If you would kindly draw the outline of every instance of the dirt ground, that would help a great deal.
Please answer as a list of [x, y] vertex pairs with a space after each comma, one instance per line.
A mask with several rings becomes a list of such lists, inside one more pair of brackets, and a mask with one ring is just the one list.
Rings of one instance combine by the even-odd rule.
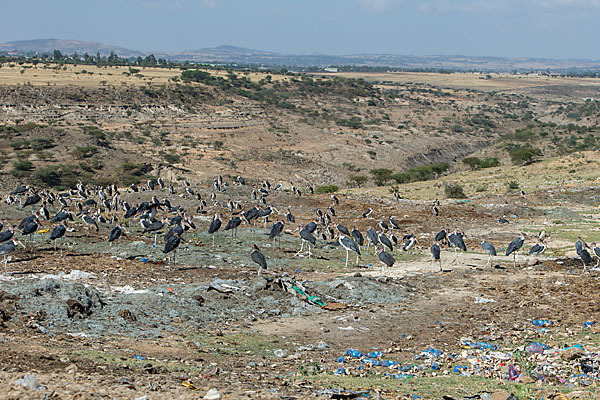
[[[334, 221], [363, 231], [394, 214], [403, 229], [393, 232], [399, 238], [410, 232], [418, 235], [417, 249], [407, 254], [398, 245], [392, 253], [397, 262], [384, 276], [372, 248], [363, 247], [358, 266], [352, 253], [348, 267], [344, 268], [345, 252], [331, 239], [319, 240], [310, 259], [306, 254], [295, 256], [299, 248], [298, 226], [316, 217], [315, 208], [326, 209], [330, 195], [305, 195], [299, 198], [288, 192], [273, 192], [268, 199], [280, 212], [290, 207], [299, 223], [286, 225], [280, 246], [266, 237], [267, 231], [262, 223], [253, 228], [243, 224], [235, 239], [221, 231], [214, 248], [207, 230], [213, 212], [223, 212], [225, 223], [230, 213], [223, 206], [212, 206], [195, 216], [196, 230], [187, 231], [173, 267], [167, 268], [160, 234], [155, 248], [152, 235], [143, 235], [137, 221], [127, 228], [128, 236], [117, 246], [109, 247], [107, 238], [111, 225], [101, 225], [98, 234], [78, 222], [70, 223], [62, 257], [53, 248], [47, 233], [38, 233], [32, 247], [12, 253], [7, 273], [0, 277], [0, 397], [8, 399], [49, 399], [116, 398], [139, 399], [203, 398], [212, 387], [226, 399], [249, 398], [303, 399], [308, 398], [460, 398], [514, 393], [518, 398], [546, 398], [560, 391], [568, 398], [594, 398], [600, 337], [594, 322], [598, 319], [599, 271], [585, 271], [572, 246], [578, 234], [591, 243], [599, 234], [598, 187], [587, 187], [567, 193], [544, 191], [493, 197], [466, 202], [443, 200], [438, 218], [432, 215], [429, 201], [393, 201], [392, 196], [340, 195]], [[496, 256], [490, 266], [479, 245], [483, 237], [495, 244], [500, 254], [521, 230], [529, 235], [523, 250], [528, 251], [540, 229], [550, 233], [549, 250], [541, 257], [519, 255], [515, 268], [512, 257]], [[429, 248], [433, 235], [443, 227], [464, 230], [468, 252], [455, 259], [453, 250], [443, 248], [442, 271], [430, 262]], [[232, 187], [217, 195], [217, 201], [230, 198], [250, 207], [248, 187]], [[259, 245], [270, 267], [259, 278], [250, 257], [252, 242]], [[0, 214], [7, 223], [17, 224], [30, 211], [2, 204]], [[27, 389], [15, 382], [29, 373], [35, 375], [40, 390]], [[141, 192], [123, 195], [131, 203], [167, 193]], [[195, 201], [175, 194], [170, 201], [192, 210]], [[346, 354], [348, 349], [383, 352], [360, 358]], [[568, 359], [560, 349], [581, 345], [583, 351]], [[544, 355], [529, 350], [532, 342], [548, 346]], [[367, 207], [373, 208], [373, 220], [360, 217]], [[533, 320], [553, 321], [547, 328], [532, 324]], [[518, 379], [508, 379], [512, 365], [519, 373]], [[383, 360], [397, 361], [390, 366], [375, 365]], [[205, 186], [199, 189], [205, 199], [209, 195]], [[482, 342], [492, 347], [475, 349]], [[506, 216], [508, 225], [496, 222]], [[53, 225], [45, 221], [40, 230]]]

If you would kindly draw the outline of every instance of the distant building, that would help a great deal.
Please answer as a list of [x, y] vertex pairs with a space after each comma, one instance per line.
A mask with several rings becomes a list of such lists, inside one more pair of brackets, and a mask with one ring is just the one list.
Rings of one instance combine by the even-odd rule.
[[336, 73], [338, 72], [338, 68], [330, 67], [326, 68], [324, 68], [324, 71], [327, 72]]

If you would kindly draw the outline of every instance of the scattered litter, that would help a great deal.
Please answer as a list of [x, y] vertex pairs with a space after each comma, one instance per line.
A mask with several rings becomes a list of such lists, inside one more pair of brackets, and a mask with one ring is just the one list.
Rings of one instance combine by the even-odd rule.
[[30, 374], [26, 375], [22, 378], [18, 379], [15, 383], [16, 385], [20, 385], [24, 387], [29, 390], [34, 390], [34, 391], [46, 389], [46, 387], [42, 386], [37, 380], [34, 374]]
[[207, 392], [203, 398], [203, 399], [208, 400], [219, 400], [223, 397], [222, 396], [218, 390], [214, 388], [212, 388]]
[[281, 349], [277, 349], [275, 350], [274, 351], [274, 355], [279, 358], [283, 358], [287, 357], [288, 353], [286, 350]]
[[476, 297], [475, 300], [475, 304], [479, 304], [494, 303], [497, 301], [493, 299], [489, 299], [482, 297]]

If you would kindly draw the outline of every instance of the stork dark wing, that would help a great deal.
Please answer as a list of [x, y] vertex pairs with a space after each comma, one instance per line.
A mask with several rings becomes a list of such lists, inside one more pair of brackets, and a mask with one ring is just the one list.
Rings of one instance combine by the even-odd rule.
[[507, 256], [516, 251], [517, 251], [522, 247], [523, 243], [523, 242], [522, 238], [517, 238], [511, 242], [507, 248], [505, 255]]
[[66, 229], [64, 225], [57, 225], [52, 231], [50, 237], [51, 240], [53, 240], [57, 239], [61, 237], [66, 233]]
[[372, 243], [370, 244], [376, 245], [379, 241], [377, 233], [371, 228], [370, 228], [366, 231], [367, 239]]
[[430, 249], [431, 255], [435, 260], [439, 260], [440, 258], [440, 254], [441, 250], [438, 244], [433, 244]]
[[542, 251], [543, 247], [543, 246], [538, 243], [539, 244], [535, 244], [531, 249], [530, 248], [529, 255], [536, 254]]
[[210, 234], [212, 234], [219, 230], [219, 229], [221, 226], [222, 222], [220, 219], [216, 218], [211, 223], [208, 232]]
[[121, 236], [122, 230], [119, 226], [116, 226], [111, 229], [109, 237], [109, 242], [111, 242], [118, 239]]
[[361, 232], [356, 229], [353, 229], [352, 233], [352, 237], [359, 246], [362, 246], [364, 243], [364, 238]]
[[176, 235], [171, 235], [165, 242], [165, 246], [163, 250], [162, 249], [163, 253], [168, 253], [174, 250], [179, 246], [180, 242], [180, 238]]
[[343, 236], [339, 238], [340, 242], [344, 247], [349, 249], [355, 252], [359, 255], [361, 254], [358, 245], [350, 238], [346, 236]]
[[379, 260], [383, 263], [388, 267], [392, 267], [395, 262], [395, 261], [392, 255], [384, 251], [381, 251], [379, 254]]
[[579, 255], [584, 264], [591, 264], [593, 260], [590, 254], [587, 250], [588, 249], [583, 249]]
[[338, 224], [337, 227], [338, 231], [347, 236], [351, 236], [351, 234], [348, 229], [344, 226], [340, 224]]
[[278, 236], [282, 232], [284, 224], [282, 222], [278, 222], [274, 224], [273, 224], [270, 231], [269, 236], [270, 239], [272, 239]]
[[267, 265], [265, 256], [259, 251], [256, 250], [251, 253], [251, 259], [263, 269], [267, 269]]

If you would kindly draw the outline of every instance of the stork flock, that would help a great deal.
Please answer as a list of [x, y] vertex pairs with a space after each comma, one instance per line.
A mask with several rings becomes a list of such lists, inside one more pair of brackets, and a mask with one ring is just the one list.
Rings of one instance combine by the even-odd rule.
[[[90, 229], [99, 232], [109, 227], [107, 238], [110, 247], [119, 245], [120, 238], [133, 234], [132, 225], [136, 220], [140, 225], [139, 234], [153, 236], [153, 247], [157, 246], [158, 234], [164, 234], [162, 251], [168, 259], [168, 267], [175, 263], [176, 252], [189, 230], [196, 230], [197, 215], [213, 215], [206, 230], [212, 237], [211, 246], [217, 246], [219, 230], [230, 231], [231, 240], [237, 238], [237, 229], [244, 224], [253, 229], [259, 220], [266, 229], [270, 217], [277, 215], [282, 217], [271, 224], [268, 235], [269, 240], [277, 240], [279, 248], [287, 224], [296, 224], [296, 218], [290, 210], [289, 203], [285, 213], [281, 213], [274, 205], [269, 204], [269, 196], [274, 192], [286, 193], [290, 196], [300, 197], [304, 194], [314, 194], [314, 189], [308, 185], [303, 191], [292, 184], [290, 189], [284, 191], [282, 183], [272, 186], [267, 179], [258, 187], [251, 190], [245, 212], [241, 202], [225, 199], [231, 186], [246, 186], [245, 178], [239, 177], [230, 184], [219, 175], [213, 179], [210, 193], [206, 198], [186, 180], [177, 188], [159, 178], [147, 181], [145, 186], [131, 185], [124, 189], [115, 185], [87, 187], [81, 181], [72, 189], [58, 193], [47, 189], [36, 191], [28, 185], [18, 187], [6, 197], [6, 204], [25, 209], [31, 207], [31, 215], [24, 217], [16, 227], [24, 239], [24, 243], [14, 238], [15, 227], [10, 225], [4, 230], [4, 224], [0, 222], [0, 251], [7, 272], [8, 255], [21, 246], [32, 251], [36, 233], [50, 232], [49, 238], [54, 244], [54, 251], [63, 256], [64, 238], [78, 226], [83, 225], [88, 237]], [[383, 275], [395, 264], [394, 249], [401, 248], [404, 253], [414, 253], [419, 239], [414, 233], [404, 233], [396, 215], [381, 219], [366, 230], [365, 235], [354, 225], [351, 230], [335, 220], [339, 217], [335, 211], [341, 200], [335, 195], [331, 195], [331, 202], [324, 211], [316, 207], [314, 219], [298, 226], [296, 230], [301, 241], [301, 247], [294, 255], [312, 257], [318, 242], [341, 247], [346, 251], [345, 268], [348, 267], [350, 252], [355, 253], [357, 266], [361, 256], [372, 247], [381, 264]], [[464, 233], [457, 229], [451, 232], [446, 227], [434, 235], [430, 248], [431, 266], [438, 262], [439, 270], [443, 272], [441, 255], [444, 245], [454, 252], [454, 264], [467, 250]], [[593, 243], [589, 246], [580, 239], [575, 246], [585, 268], [596, 258], [600, 261], [600, 249]], [[507, 246], [505, 256], [513, 255], [513, 263], [516, 268], [519, 251], [525, 243], [526, 235], [522, 233]], [[250, 259], [258, 265], [258, 274], [267, 268], [267, 260], [256, 243], [251, 245]], [[529, 255], [541, 255], [547, 248], [545, 240], [550, 236], [540, 231], [537, 243], [530, 250]], [[484, 238], [480, 245], [490, 265], [497, 254], [495, 246]], [[135, 193], [148, 199], [135, 204], [128, 204], [123, 193]], [[374, 210], [370, 208], [355, 216], [367, 221], [374, 220]], [[175, 203], [182, 198], [190, 199], [196, 208], [186, 209]], [[432, 207], [432, 213], [436, 218], [440, 213], [440, 202], [436, 200]], [[223, 215], [226, 211], [231, 216], [223, 225]], [[46, 221], [53, 225], [45, 230], [43, 225]], [[52, 218], [50, 212], [53, 208], [56, 212]], [[401, 198], [394, 192], [396, 200]]]

